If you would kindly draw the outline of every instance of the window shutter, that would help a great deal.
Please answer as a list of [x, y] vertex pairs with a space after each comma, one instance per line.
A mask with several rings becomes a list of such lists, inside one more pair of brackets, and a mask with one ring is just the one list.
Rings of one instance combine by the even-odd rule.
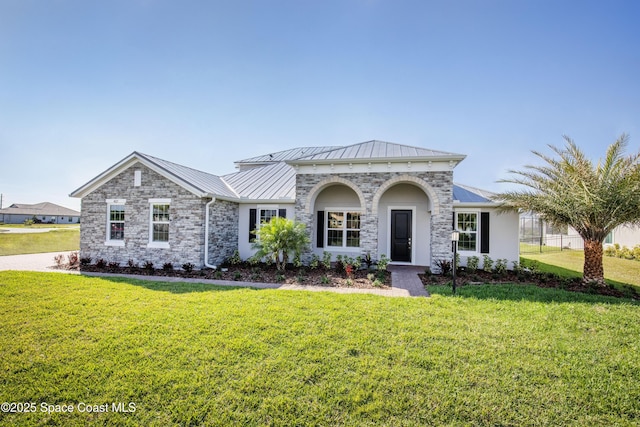
[[319, 248], [323, 248], [324, 246], [324, 232], [325, 212], [323, 211], [318, 211], [317, 214], [317, 237], [316, 235], [317, 245], [315, 245]]
[[256, 234], [254, 232], [256, 228], [257, 216], [257, 209], [250, 209], [249, 220], [249, 242], [253, 242], [256, 238]]
[[455, 230], [456, 228], [456, 215], [455, 210], [452, 214], [452, 230]]
[[490, 253], [490, 247], [489, 243], [490, 239], [490, 212], [481, 212], [480, 231], [480, 253]]
[[278, 216], [282, 218], [286, 218], [286, 209], [279, 209], [278, 212]]

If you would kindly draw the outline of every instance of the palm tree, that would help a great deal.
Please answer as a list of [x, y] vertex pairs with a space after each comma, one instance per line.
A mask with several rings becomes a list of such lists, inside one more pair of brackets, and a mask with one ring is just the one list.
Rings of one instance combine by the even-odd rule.
[[524, 185], [527, 189], [519, 191], [507, 191], [498, 196], [512, 208], [536, 212], [546, 221], [556, 225], [569, 225], [577, 231], [584, 241], [584, 259], [583, 282], [596, 282], [604, 286], [603, 253], [603, 241], [612, 230], [622, 224], [640, 224], [640, 153], [624, 157], [624, 151], [628, 142], [628, 135], [624, 134], [607, 149], [606, 157], [594, 165], [568, 136], [564, 136], [566, 144], [564, 149], [549, 146], [559, 158], [553, 158], [536, 151], [531, 151], [547, 164], [540, 166], [527, 165], [523, 171], [509, 170], [516, 177], [499, 181]]

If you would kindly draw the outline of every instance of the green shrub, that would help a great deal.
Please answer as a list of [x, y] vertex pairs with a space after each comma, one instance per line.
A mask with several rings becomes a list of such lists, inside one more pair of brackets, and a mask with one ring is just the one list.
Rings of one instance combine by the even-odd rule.
[[474, 273], [477, 271], [479, 263], [479, 257], [475, 256], [469, 256], [467, 259], [466, 268], [469, 273]]
[[306, 249], [309, 243], [305, 225], [286, 218], [278, 217], [274, 217], [267, 223], [262, 224], [260, 228], [257, 232], [257, 238], [252, 247], [259, 250], [255, 255], [264, 258], [271, 259], [276, 265], [278, 271], [284, 271], [290, 254], [298, 255]]

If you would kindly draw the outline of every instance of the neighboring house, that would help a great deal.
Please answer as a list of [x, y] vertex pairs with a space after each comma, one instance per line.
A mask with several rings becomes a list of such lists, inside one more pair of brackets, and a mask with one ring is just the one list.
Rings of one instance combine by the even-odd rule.
[[153, 262], [156, 266], [169, 262], [178, 266], [189, 261], [199, 268], [217, 266], [237, 249], [244, 260], [256, 252], [252, 247], [256, 228], [274, 216], [292, 218], [307, 225], [311, 244], [304, 258], [308, 260], [312, 253], [320, 255], [325, 251], [353, 256], [370, 253], [374, 260], [385, 254], [395, 263], [428, 266], [437, 271], [436, 260], [452, 258], [451, 234], [454, 222], [462, 232], [459, 244], [461, 257], [486, 254], [492, 257], [517, 261], [519, 257], [518, 234], [518, 214], [512, 213], [498, 214], [490, 193], [453, 183], [453, 170], [466, 156], [380, 141], [370, 141], [345, 147], [310, 147], [287, 150], [235, 162], [239, 172], [217, 176], [143, 154], [134, 152], [75, 191], [70, 196], [82, 198], [81, 256], [124, 264], [131, 260], [136, 263]]
[[34, 219], [42, 223], [59, 224], [71, 224], [80, 222], [80, 212], [48, 202], [43, 202], [36, 204], [13, 204], [7, 208], [0, 209], [0, 223], [11, 224], [21, 224], [30, 219]]
[[[582, 238], [574, 228], [570, 226], [555, 226], [544, 221], [535, 213], [522, 214], [520, 221], [520, 238], [522, 242], [531, 245], [538, 245], [568, 249], [584, 250], [584, 243]], [[603, 243], [605, 246], [617, 244], [631, 248], [640, 244], [640, 227], [627, 224], [623, 224], [611, 231]]]

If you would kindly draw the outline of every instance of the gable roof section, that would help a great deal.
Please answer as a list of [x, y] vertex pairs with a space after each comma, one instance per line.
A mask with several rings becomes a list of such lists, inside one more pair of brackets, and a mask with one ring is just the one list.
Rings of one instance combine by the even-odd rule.
[[467, 156], [459, 154], [403, 145], [384, 141], [373, 140], [314, 154], [289, 161], [292, 164], [308, 164], [322, 162], [333, 162], [338, 163], [342, 162], [363, 161], [374, 159], [387, 161], [426, 160], [435, 160], [446, 161], [450, 160], [461, 161]]
[[495, 204], [495, 193], [465, 185], [454, 183], [453, 192], [453, 198], [454, 202], [464, 204]]
[[223, 176], [223, 180], [229, 184], [237, 193], [241, 199], [258, 200], [278, 200], [295, 201], [295, 190], [296, 174], [293, 167], [283, 162], [278, 162], [273, 164], [246, 170]]
[[0, 210], [0, 214], [30, 215], [43, 216], [80, 216], [80, 212], [49, 202], [44, 202], [36, 204], [13, 204], [6, 208]]
[[128, 156], [87, 183], [70, 194], [71, 197], [83, 197], [116, 176], [124, 170], [139, 162], [199, 197], [208, 197], [214, 196], [236, 199], [238, 196], [220, 177], [141, 153], [135, 151]]

